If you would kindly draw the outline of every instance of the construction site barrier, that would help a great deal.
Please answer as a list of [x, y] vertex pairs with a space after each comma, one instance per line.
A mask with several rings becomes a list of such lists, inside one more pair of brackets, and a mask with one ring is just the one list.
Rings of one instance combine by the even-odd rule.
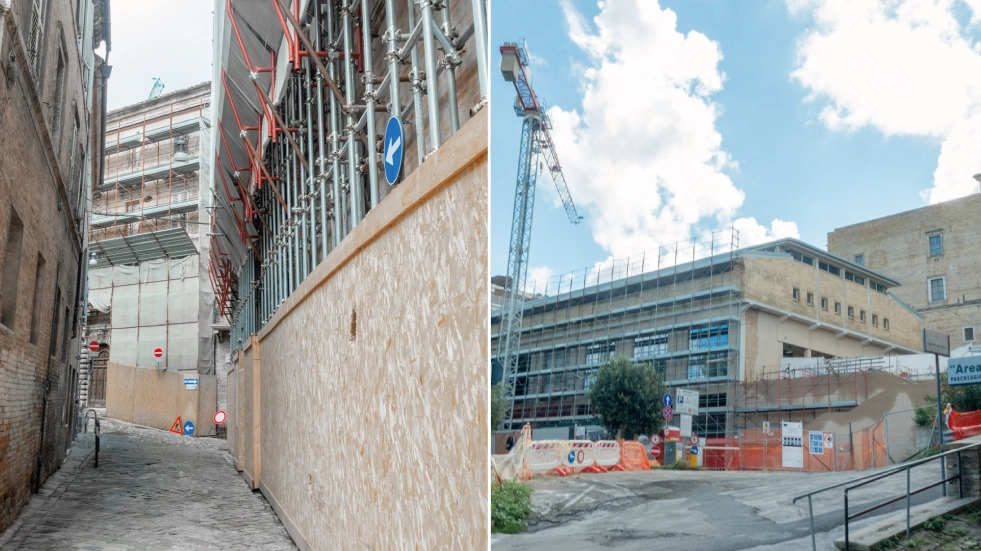
[[577, 469], [592, 466], [595, 460], [595, 450], [593, 441], [583, 440], [576, 440], [572, 441], [563, 441], [562, 458], [563, 466]]
[[562, 458], [561, 454], [563, 447], [563, 441], [536, 441], [527, 446], [526, 457], [529, 469], [533, 472], [538, 473], [545, 472], [559, 467], [562, 462]]
[[640, 442], [634, 441], [619, 441], [620, 445], [620, 461], [619, 466], [622, 466], [623, 470], [650, 470], [650, 463], [647, 458], [646, 452], [644, 446]]
[[612, 467], [618, 464], [620, 460], [620, 443], [616, 441], [599, 441], [594, 444], [595, 450], [595, 463], [600, 466], [605, 467]]
[[954, 439], [957, 440], [981, 434], [981, 410], [961, 413], [954, 411], [951, 409], [945, 414], [947, 427], [954, 433]]

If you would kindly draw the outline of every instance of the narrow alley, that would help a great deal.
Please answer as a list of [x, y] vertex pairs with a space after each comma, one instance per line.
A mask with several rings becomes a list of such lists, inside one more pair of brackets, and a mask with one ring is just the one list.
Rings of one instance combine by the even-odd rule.
[[109, 419], [101, 419], [99, 466], [94, 468], [94, 440], [91, 422], [87, 433], [80, 435], [61, 469], [47, 480], [14, 524], [0, 536], [0, 550], [156, 550], [241, 549], [290, 550], [296, 548], [271, 507], [259, 492], [253, 492], [234, 468], [224, 440], [212, 438], [194, 438]]

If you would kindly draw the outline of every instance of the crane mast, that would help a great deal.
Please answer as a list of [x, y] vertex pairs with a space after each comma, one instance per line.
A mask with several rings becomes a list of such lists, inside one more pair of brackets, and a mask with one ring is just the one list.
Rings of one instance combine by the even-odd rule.
[[540, 160], [548, 168], [571, 224], [577, 224], [583, 219], [577, 213], [565, 180], [550, 134], [551, 125], [544, 102], [535, 94], [528, 76], [528, 55], [525, 47], [506, 42], [500, 49], [502, 55], [501, 70], [505, 80], [513, 83], [517, 94], [514, 107], [517, 115], [523, 119], [508, 261], [498, 342], [496, 355], [504, 369], [508, 406], [503, 427], [514, 430], [514, 407], [527, 269], [538, 168]]

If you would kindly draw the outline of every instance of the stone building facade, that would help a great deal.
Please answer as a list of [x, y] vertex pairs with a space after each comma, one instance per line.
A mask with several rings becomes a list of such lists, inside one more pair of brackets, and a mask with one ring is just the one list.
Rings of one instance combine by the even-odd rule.
[[[525, 302], [516, 388], [515, 425], [582, 425], [599, 424], [590, 411], [586, 391], [599, 365], [614, 355], [622, 355], [636, 362], [651, 362], [671, 388], [687, 388], [700, 391], [700, 413], [693, 420], [694, 431], [703, 436], [720, 436], [738, 427], [735, 414], [747, 407], [740, 385], [779, 371], [784, 358], [821, 357], [831, 359], [912, 353], [919, 349], [920, 316], [889, 294], [899, 282], [792, 238], [774, 242], [707, 257], [557, 294], [552, 293]], [[501, 310], [492, 311], [492, 350], [496, 350]]]
[[93, 133], [90, 125], [100, 120], [102, 97], [95, 89], [94, 73], [100, 70], [101, 61], [93, 52], [104, 41], [108, 49], [108, 0], [65, 2], [14, 0], [0, 3], [0, 262], [0, 531], [12, 524], [32, 494], [59, 467], [73, 441], [76, 418], [80, 328], [84, 299], [87, 215], [93, 169], [102, 155], [101, 132]]
[[889, 275], [903, 284], [894, 291], [896, 297], [908, 304], [922, 315], [924, 328], [949, 334], [952, 349], [976, 341], [981, 327], [981, 241], [977, 240], [981, 232], [981, 194], [973, 194], [965, 197], [836, 229], [828, 234], [828, 250], [833, 254], [862, 263], [869, 268]]

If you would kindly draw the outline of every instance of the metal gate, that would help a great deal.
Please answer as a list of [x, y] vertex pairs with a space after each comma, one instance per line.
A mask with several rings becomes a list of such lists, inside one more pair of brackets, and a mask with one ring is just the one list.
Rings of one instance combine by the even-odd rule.
[[109, 358], [109, 350], [103, 347], [99, 352], [98, 356], [94, 361], [89, 379], [88, 398], [87, 402], [89, 407], [105, 407], [107, 363]]

